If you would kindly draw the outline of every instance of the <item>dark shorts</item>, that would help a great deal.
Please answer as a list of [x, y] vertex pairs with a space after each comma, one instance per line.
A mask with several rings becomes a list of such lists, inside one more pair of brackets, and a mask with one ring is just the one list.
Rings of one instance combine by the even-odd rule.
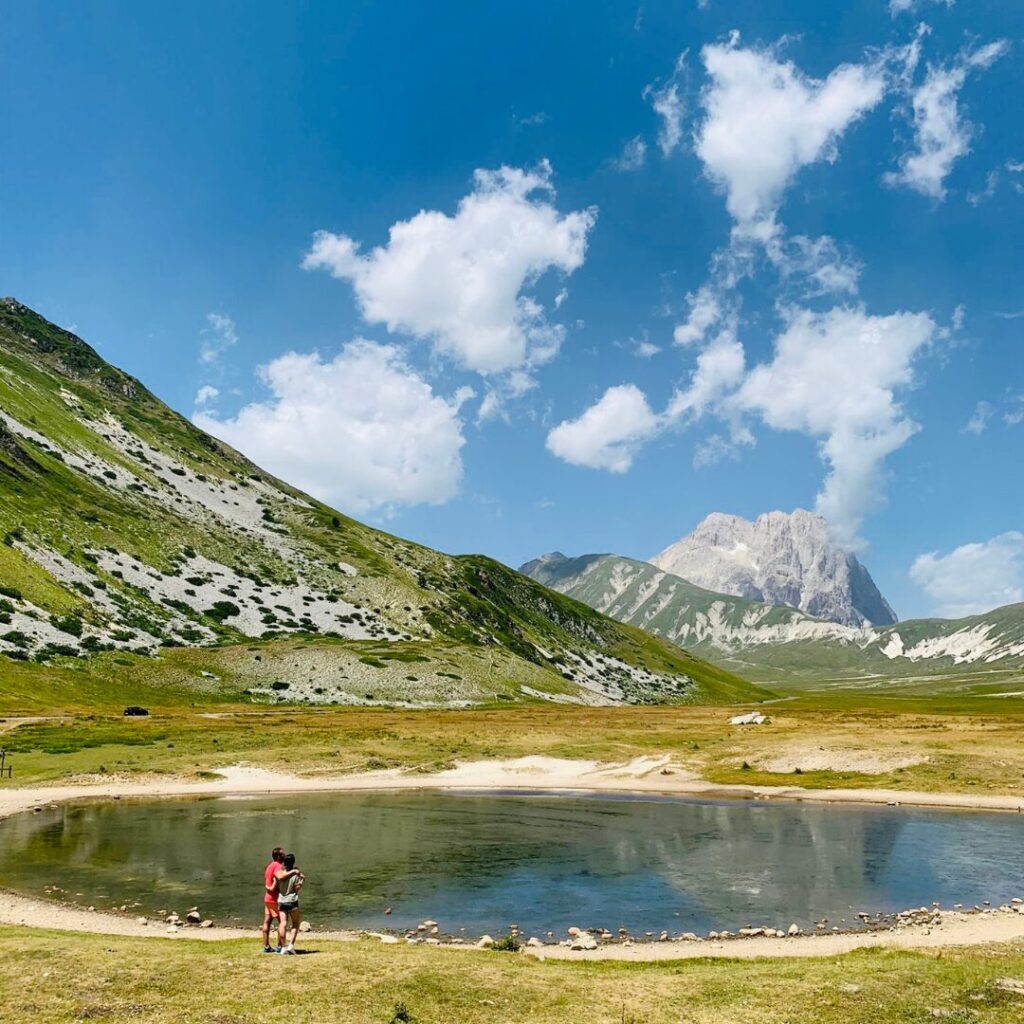
[[280, 913], [285, 914], [299, 910], [299, 903], [296, 902], [291, 904], [279, 903]]

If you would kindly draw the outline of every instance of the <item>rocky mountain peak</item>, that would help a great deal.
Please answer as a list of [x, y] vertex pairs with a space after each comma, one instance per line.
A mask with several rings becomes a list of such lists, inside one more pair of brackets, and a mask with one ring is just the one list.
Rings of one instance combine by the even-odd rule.
[[711, 513], [690, 533], [649, 560], [655, 566], [707, 589], [763, 602], [794, 607], [814, 617], [852, 626], [887, 625], [897, 622], [895, 614], [855, 555], [834, 544], [825, 518], [801, 508], [789, 513], [774, 511], [763, 514], [753, 522], [725, 513]]

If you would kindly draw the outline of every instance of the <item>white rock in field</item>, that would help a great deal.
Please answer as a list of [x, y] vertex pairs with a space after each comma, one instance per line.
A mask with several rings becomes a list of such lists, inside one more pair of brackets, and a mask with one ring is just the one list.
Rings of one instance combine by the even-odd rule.
[[300, 923], [299, 928], [299, 932], [309, 932], [312, 930], [312, 926], [310, 922], [305, 920]]
[[490, 948], [494, 946], [494, 941], [492, 937], [488, 935], [485, 935], [480, 938], [476, 944], [476, 948]]
[[200, 926], [201, 928], [208, 929], [213, 927], [213, 923], [211, 919], [206, 919], [201, 921]]
[[567, 933], [571, 938], [575, 938], [581, 936], [581, 930], [577, 927], [574, 926], [567, 929]]
[[801, 934], [802, 930], [798, 924], [792, 923], [788, 930], [788, 936], [797, 936]]
[[542, 946], [542, 942], [536, 937], [530, 937], [525, 944], [529, 947], [538, 947]]
[[586, 935], [581, 935], [572, 940], [570, 948], [575, 951], [590, 951], [598, 948], [598, 943], [592, 936]]

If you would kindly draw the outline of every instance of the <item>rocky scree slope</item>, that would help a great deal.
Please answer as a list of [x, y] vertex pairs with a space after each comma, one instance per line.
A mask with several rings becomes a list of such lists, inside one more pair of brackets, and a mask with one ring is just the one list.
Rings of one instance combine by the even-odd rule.
[[755, 681], [784, 682], [803, 677], [815, 680], [919, 678], [924, 675], [1024, 671], [1024, 604], [1011, 605], [980, 615], [954, 620], [928, 619], [907, 621], [883, 628], [849, 626], [814, 618], [794, 609], [710, 591], [644, 562], [610, 554], [594, 554], [571, 558], [555, 551], [525, 564], [520, 571], [621, 621], [636, 625], [696, 652]]
[[0, 301], [0, 685], [29, 687], [40, 665], [61, 666], [47, 682], [86, 662], [125, 667], [124, 675], [211, 693], [228, 689], [249, 700], [360, 704], [449, 705], [523, 699], [586, 703], [727, 701], [748, 698], [753, 691], [744, 681], [634, 627], [621, 625], [482, 556], [451, 557], [369, 528], [279, 481], [165, 406], [138, 381], [106, 363], [88, 344], [11, 298]]
[[869, 574], [854, 555], [843, 550], [831, 540], [825, 519], [800, 508], [789, 514], [777, 511], [760, 515], [755, 522], [722, 513], [711, 513], [695, 530], [649, 560], [654, 566], [705, 589], [770, 604], [791, 606], [811, 616], [850, 626], [891, 625], [897, 621], [894, 612], [879, 592]]

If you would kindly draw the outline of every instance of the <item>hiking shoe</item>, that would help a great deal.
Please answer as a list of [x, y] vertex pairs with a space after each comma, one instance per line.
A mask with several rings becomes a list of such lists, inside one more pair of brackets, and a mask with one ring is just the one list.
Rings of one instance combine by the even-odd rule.
[[295, 955], [296, 951], [293, 946], [290, 944], [280, 950], [281, 953], [285, 955]]
[[271, 946], [267, 945], [263, 947], [263, 953], [267, 954], [275, 952], [274, 951], [274, 950]]

